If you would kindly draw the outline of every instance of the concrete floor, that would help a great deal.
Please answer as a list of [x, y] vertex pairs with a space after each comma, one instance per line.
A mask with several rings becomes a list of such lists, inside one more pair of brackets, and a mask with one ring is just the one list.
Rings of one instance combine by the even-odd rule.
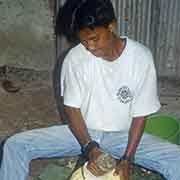
[[[21, 87], [20, 91], [16, 93], [8, 93], [3, 90], [0, 85], [0, 139], [18, 132], [20, 132], [35, 128], [45, 127], [59, 123], [60, 123], [60, 118], [56, 109], [55, 101], [53, 96], [52, 83], [50, 73], [44, 72], [37, 72], [32, 70], [11, 68], [12, 69], [7, 78], [10, 79], [14, 82]], [[176, 83], [172, 84], [164, 80], [160, 85], [160, 92], [161, 96], [160, 98], [162, 106], [160, 113], [172, 114], [180, 118], [180, 84]], [[41, 169], [47, 165], [50, 161], [55, 163], [64, 164], [68, 164], [70, 160], [58, 159], [52, 159], [50, 160], [36, 160], [31, 163], [31, 179], [37, 177]], [[4, 78], [1, 75], [0, 84]]]

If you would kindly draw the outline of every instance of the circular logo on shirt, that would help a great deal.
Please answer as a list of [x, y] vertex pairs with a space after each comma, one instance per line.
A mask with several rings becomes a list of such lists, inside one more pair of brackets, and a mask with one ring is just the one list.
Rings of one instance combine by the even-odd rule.
[[125, 104], [126, 104], [131, 101], [133, 100], [133, 96], [130, 90], [127, 86], [122, 86], [122, 87], [118, 89], [118, 91], [116, 95], [117, 95], [117, 97], [120, 101], [121, 102]]

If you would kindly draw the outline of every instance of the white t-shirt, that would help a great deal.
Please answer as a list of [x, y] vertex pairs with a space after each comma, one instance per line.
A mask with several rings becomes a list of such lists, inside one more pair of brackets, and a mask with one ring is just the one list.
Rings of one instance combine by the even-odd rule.
[[71, 107], [80, 108], [83, 117], [88, 128], [93, 129], [107, 131], [117, 131], [129, 129], [133, 117], [145, 116], [156, 112], [160, 107], [157, 91], [156, 73], [151, 52], [144, 46], [139, 43], [128, 38], [126, 38], [126, 46], [119, 58], [111, 62], [102, 59], [95, 56], [86, 50], [84, 46], [80, 44], [73, 48], [66, 57], [62, 69], [62, 80], [61, 84], [62, 90], [62, 96], [64, 96], [64, 104]]

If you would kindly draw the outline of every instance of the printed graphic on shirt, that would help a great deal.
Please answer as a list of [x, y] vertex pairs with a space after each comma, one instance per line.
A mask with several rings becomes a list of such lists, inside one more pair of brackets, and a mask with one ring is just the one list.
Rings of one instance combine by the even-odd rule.
[[116, 95], [120, 102], [126, 104], [129, 102], [131, 102], [133, 100], [133, 96], [130, 90], [127, 86], [123, 86], [119, 88], [117, 94]]

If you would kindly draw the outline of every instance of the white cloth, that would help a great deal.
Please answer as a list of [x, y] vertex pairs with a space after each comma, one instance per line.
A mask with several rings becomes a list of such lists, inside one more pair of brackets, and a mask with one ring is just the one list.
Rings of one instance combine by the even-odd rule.
[[97, 177], [92, 174], [87, 168], [87, 163], [84, 163], [86, 164], [82, 167], [81, 167], [74, 172], [71, 177], [70, 180], [123, 180], [124, 178], [117, 175], [116, 176], [112, 175], [114, 174], [114, 170], [111, 171], [101, 176], [99, 176]]
[[62, 90], [62, 96], [64, 96], [64, 104], [71, 107], [80, 108], [82, 114], [88, 128], [92, 129], [108, 131], [117, 131], [129, 129], [133, 117], [145, 116], [156, 112], [161, 107], [158, 99], [157, 90], [156, 73], [151, 52], [143, 45], [126, 37], [126, 46], [119, 58], [111, 62], [102, 59], [95, 56], [86, 50], [84, 46], [80, 44], [73, 48], [66, 57], [62, 69], [62, 80], [61, 84]]

